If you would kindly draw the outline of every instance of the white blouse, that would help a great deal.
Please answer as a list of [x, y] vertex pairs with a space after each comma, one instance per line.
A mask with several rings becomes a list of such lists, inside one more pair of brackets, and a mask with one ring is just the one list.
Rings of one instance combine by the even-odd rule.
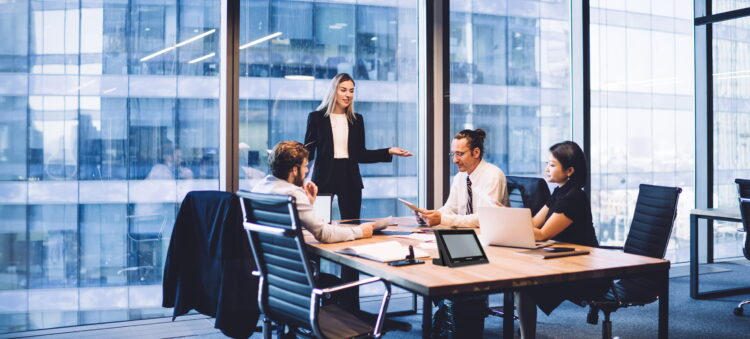
[[348, 147], [348, 122], [346, 114], [337, 114], [333, 113], [329, 115], [331, 123], [334, 145], [334, 159], [345, 159], [349, 158]]

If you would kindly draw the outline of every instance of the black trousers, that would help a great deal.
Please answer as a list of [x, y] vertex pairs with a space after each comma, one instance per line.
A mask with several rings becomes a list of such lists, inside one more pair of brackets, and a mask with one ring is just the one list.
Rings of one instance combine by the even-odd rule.
[[354, 182], [351, 171], [352, 167], [350, 159], [334, 159], [333, 174], [334, 181], [329, 186], [320, 188], [320, 193], [326, 193], [338, 196], [339, 211], [342, 219], [360, 219], [361, 204], [362, 198], [362, 190], [358, 182]]

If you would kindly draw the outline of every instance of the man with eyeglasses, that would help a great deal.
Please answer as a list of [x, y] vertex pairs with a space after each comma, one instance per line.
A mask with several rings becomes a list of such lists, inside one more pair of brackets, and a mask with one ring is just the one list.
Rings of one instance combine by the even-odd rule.
[[484, 150], [484, 142], [486, 134], [482, 129], [470, 130], [466, 129], [455, 135], [452, 142], [450, 155], [460, 171], [456, 175], [451, 186], [449, 196], [443, 207], [437, 210], [429, 210], [419, 214], [430, 226], [441, 225], [474, 228], [479, 226], [478, 215], [476, 214], [478, 206], [489, 206], [498, 202], [505, 206], [509, 205], [505, 176], [500, 168], [483, 160]]
[[[419, 215], [431, 226], [438, 225], [465, 227], [479, 227], [479, 221], [476, 213], [478, 206], [489, 206], [498, 203], [508, 206], [508, 198], [505, 175], [498, 167], [483, 160], [485, 132], [481, 129], [471, 130], [466, 129], [456, 134], [452, 141], [450, 154], [459, 171], [454, 178], [448, 199], [442, 208], [423, 212]], [[470, 296], [457, 296], [437, 301], [438, 308], [433, 317], [431, 338], [443, 338], [447, 337], [460, 338], [482, 337], [484, 326], [484, 318], [488, 309], [488, 297], [484, 295], [474, 295]]]
[[371, 237], [373, 232], [373, 222], [364, 223], [356, 227], [344, 227], [332, 225], [325, 222], [312, 207], [317, 196], [318, 188], [313, 182], [303, 183], [308, 171], [308, 150], [300, 143], [296, 141], [284, 141], [275, 145], [269, 157], [269, 168], [272, 174], [267, 176], [253, 188], [252, 192], [293, 196], [296, 200], [296, 204], [300, 220], [304, 228], [311, 232], [316, 240], [326, 243], [345, 241]]

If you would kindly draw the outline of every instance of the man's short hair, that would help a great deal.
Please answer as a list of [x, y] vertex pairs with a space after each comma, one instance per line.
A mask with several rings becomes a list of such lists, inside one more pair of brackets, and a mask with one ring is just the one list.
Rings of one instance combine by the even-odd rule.
[[277, 178], [286, 180], [291, 170], [296, 166], [301, 166], [309, 153], [302, 143], [295, 141], [283, 141], [274, 146], [268, 159], [271, 172]]

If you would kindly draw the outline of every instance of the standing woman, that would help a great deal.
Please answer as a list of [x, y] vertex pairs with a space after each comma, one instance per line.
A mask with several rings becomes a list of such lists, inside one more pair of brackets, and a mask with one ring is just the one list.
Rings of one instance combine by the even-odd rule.
[[316, 110], [308, 115], [305, 144], [309, 152], [309, 161], [316, 159], [313, 172], [312, 181], [317, 185], [319, 192], [332, 194], [338, 196], [339, 208], [342, 219], [359, 219], [361, 206], [363, 184], [359, 169], [359, 163], [391, 162], [393, 155], [408, 157], [413, 155], [406, 150], [397, 147], [369, 150], [365, 149], [365, 130], [363, 117], [354, 111], [354, 80], [345, 72], [334, 77], [327, 95]]

